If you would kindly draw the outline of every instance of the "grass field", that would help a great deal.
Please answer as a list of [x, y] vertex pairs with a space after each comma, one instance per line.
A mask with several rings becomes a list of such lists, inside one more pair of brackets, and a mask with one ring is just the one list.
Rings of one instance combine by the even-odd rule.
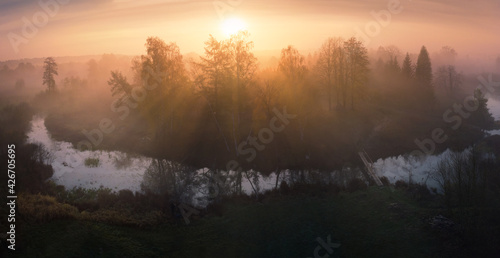
[[[42, 224], [24, 224], [21, 232], [17, 237], [17, 249], [15, 253], [7, 251], [7, 258], [13, 254], [17, 257], [314, 257], [314, 250], [321, 246], [316, 238], [320, 238], [326, 242], [329, 235], [332, 243], [340, 244], [329, 257], [444, 257], [454, 255], [456, 246], [441, 241], [442, 237], [424, 221], [426, 217], [437, 215], [437, 208], [424, 208], [401, 191], [390, 188], [371, 187], [366, 190], [352, 193], [326, 194], [297, 194], [284, 196], [277, 194], [269, 195], [259, 202], [251, 200], [228, 200], [220, 207], [222, 216], [211, 213], [200, 218], [192, 218], [190, 224], [186, 225], [182, 219], [157, 226], [144, 228], [120, 226], [82, 220], [57, 220]], [[323, 249], [319, 248], [319, 255], [329, 254]]]

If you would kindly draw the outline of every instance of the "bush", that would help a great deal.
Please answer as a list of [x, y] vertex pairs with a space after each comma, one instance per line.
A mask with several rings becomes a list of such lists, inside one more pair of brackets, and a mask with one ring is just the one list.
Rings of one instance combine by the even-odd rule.
[[27, 195], [23, 194], [18, 196], [19, 205], [18, 210], [21, 217], [28, 221], [37, 222], [47, 222], [52, 220], [69, 218], [73, 218], [77, 217], [79, 213], [77, 208], [72, 206], [68, 204], [64, 204], [57, 202], [55, 198], [50, 196], [42, 195], [39, 194], [35, 195]]
[[420, 201], [431, 200], [433, 196], [432, 195], [428, 188], [425, 184], [411, 184], [409, 190], [408, 190], [410, 193], [413, 199]]
[[408, 183], [402, 180], [399, 180], [395, 182], [395, 188], [400, 189], [404, 189], [408, 188]]
[[290, 188], [287, 182], [286, 181], [282, 181], [280, 184], [280, 188], [279, 188], [281, 193], [284, 194], [288, 194], [290, 190]]
[[363, 190], [367, 189], [367, 186], [364, 181], [358, 178], [354, 178], [348, 182], [347, 189], [348, 192], [354, 192], [359, 190]]
[[66, 200], [67, 192], [64, 186], [63, 185], [59, 185], [54, 182], [51, 180], [50, 180], [46, 182], [42, 190], [42, 194], [56, 197], [59, 202], [64, 202], [65, 198]]
[[383, 185], [385, 186], [389, 186], [390, 184], [390, 183], [387, 177], [385, 176], [383, 176], [379, 178]]
[[107, 188], [99, 188], [101, 189], [97, 190], [97, 202], [100, 208], [107, 208], [111, 207], [116, 203], [117, 199], [117, 195], [113, 193], [111, 189]]

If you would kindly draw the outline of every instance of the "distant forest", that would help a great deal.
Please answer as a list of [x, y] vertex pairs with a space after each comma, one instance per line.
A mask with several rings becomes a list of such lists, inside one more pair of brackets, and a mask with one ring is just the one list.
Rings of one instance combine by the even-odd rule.
[[[279, 58], [262, 66], [255, 56], [248, 32], [241, 32], [225, 40], [218, 40], [211, 36], [205, 43], [205, 55], [184, 58], [176, 43], [168, 43], [157, 37], [147, 38], [145, 45], [146, 54], [129, 59], [106, 54], [98, 61], [92, 59], [84, 65], [72, 63], [68, 65], [70, 71], [86, 70], [86, 74], [58, 77], [57, 59], [46, 58], [41, 77], [46, 90], [35, 97], [35, 104], [47, 115], [46, 126], [56, 139], [70, 141], [79, 149], [116, 149], [139, 153], [160, 159], [174, 160], [193, 166], [220, 169], [233, 169], [237, 167], [267, 171], [282, 169], [333, 169], [359, 162], [357, 151], [364, 148], [376, 158], [408, 153], [418, 148], [414, 140], [429, 137], [435, 127], [449, 128], [450, 141], [436, 147], [439, 152], [449, 147], [457, 149], [464, 148], [482, 137], [482, 129], [493, 127], [493, 120], [488, 112], [483, 92], [473, 90], [478, 84], [476, 77], [457, 71], [455, 64], [457, 53], [452, 47], [446, 46], [439, 51], [435, 67], [426, 48], [422, 46], [418, 54], [402, 53], [398, 46], [379, 47], [375, 54], [369, 54], [363, 43], [355, 38], [328, 38], [314, 54], [304, 56], [293, 46], [284, 47]], [[443, 112], [457, 103], [462, 104], [466, 96], [473, 96], [480, 108], [457, 129], [451, 131], [451, 121], [443, 121]], [[34, 65], [21, 63], [16, 70], [35, 72]], [[16, 78], [14, 87], [18, 92], [25, 88], [24, 78]], [[12, 76], [13, 70], [6, 66], [0, 72], [2, 76]]]

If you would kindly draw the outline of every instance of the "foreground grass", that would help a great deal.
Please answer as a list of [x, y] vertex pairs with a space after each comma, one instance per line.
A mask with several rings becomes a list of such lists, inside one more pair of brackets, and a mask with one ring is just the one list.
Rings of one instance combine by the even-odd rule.
[[[373, 187], [365, 191], [332, 195], [316, 196], [311, 194], [291, 195], [286, 196], [272, 195], [259, 202], [236, 200], [226, 202], [223, 206], [222, 216], [210, 215], [197, 219], [193, 219], [189, 225], [185, 225], [182, 220], [152, 228], [145, 228], [118, 226], [95, 222], [79, 220], [58, 220], [43, 224], [26, 224], [17, 237], [17, 252], [7, 252], [7, 256], [26, 257], [314, 257], [314, 251], [319, 245], [316, 239], [320, 238], [327, 242], [327, 237], [331, 236], [331, 242], [342, 244], [329, 257], [442, 257], [441, 245], [437, 236], [431, 232], [422, 218], [431, 215], [429, 211], [418, 207], [415, 202], [408, 198], [403, 193], [386, 188]], [[323, 248], [318, 254], [325, 255]]]

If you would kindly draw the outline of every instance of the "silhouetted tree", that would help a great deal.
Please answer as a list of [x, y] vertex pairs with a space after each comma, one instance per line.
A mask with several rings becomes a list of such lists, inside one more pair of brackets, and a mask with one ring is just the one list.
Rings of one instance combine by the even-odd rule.
[[411, 59], [408, 53], [407, 52], [405, 58], [403, 62], [401, 71], [404, 76], [404, 77], [409, 79], [414, 77], [414, 67], [413, 67]]
[[364, 92], [363, 86], [367, 83], [369, 69], [368, 67], [369, 63], [368, 59], [367, 50], [362, 41], [358, 40], [353, 36], [344, 43], [344, 48], [347, 56], [346, 61], [346, 65], [347, 81], [345, 89], [343, 92], [343, 101], [344, 109], [346, 106], [346, 102], [348, 86], [351, 94], [351, 108], [354, 109], [354, 100], [356, 96], [362, 96]]
[[80, 77], [70, 76], [72, 77], [67, 77], [62, 80], [62, 83], [64, 87], [72, 89], [79, 87], [86, 87], [87, 85], [87, 80], [79, 78]]
[[44, 64], [43, 85], [47, 85], [47, 88], [49, 92], [51, 92], [55, 91], [55, 87], [56, 85], [54, 77], [54, 75], [58, 75], [57, 69], [58, 70], [57, 64], [53, 58], [49, 57], [44, 60]]
[[140, 109], [152, 122], [155, 126], [155, 137], [158, 142], [164, 144], [166, 139], [172, 137], [175, 131], [181, 129], [177, 120], [183, 117], [176, 115], [177, 107], [183, 103], [179, 98], [179, 94], [181, 94], [183, 86], [187, 86], [187, 75], [181, 53], [179, 47], [174, 43], [166, 43], [158, 37], [149, 37], [146, 41], [146, 55], [142, 55], [140, 61], [141, 65], [133, 66], [140, 69], [143, 87], [147, 89], [148, 93], [145, 100], [140, 103]]
[[383, 59], [384, 60], [388, 61], [401, 56], [401, 51], [397, 46], [393, 45], [390, 45], [385, 47], [381, 46], [378, 48], [377, 53], [378, 57]]
[[297, 49], [290, 45], [286, 48], [282, 49], [281, 53], [281, 57], [279, 63], [278, 68], [292, 84], [292, 85], [297, 83], [304, 78], [307, 71], [304, 58]]
[[397, 57], [391, 57], [391, 58], [386, 64], [386, 69], [389, 73], [393, 75], [401, 73], [401, 68], [399, 65], [399, 61], [398, 63]]
[[[343, 44], [344, 40], [340, 38], [328, 38], [323, 44], [320, 49], [319, 57], [316, 64], [316, 70], [319, 76], [320, 81], [324, 86], [326, 90], [328, 99], [328, 108], [330, 112], [332, 109], [332, 96], [334, 92], [337, 96], [339, 95], [338, 91], [340, 87], [341, 82], [340, 75], [344, 65], [342, 56], [344, 55]], [[338, 98], [337, 103], [338, 105]]]
[[418, 57], [416, 69], [416, 74], [415, 74], [417, 79], [423, 86], [430, 87], [432, 83], [432, 68], [431, 63], [428, 52], [425, 46], [422, 46], [420, 53]]
[[450, 65], [454, 65], [457, 55], [458, 55], [456, 51], [452, 47], [448, 46], [443, 46], [440, 51], [439, 53], [440, 61], [445, 64]]
[[232, 88], [232, 112], [231, 117], [233, 128], [232, 133], [236, 152], [238, 142], [240, 141], [240, 128], [242, 112], [249, 100], [246, 96], [247, 88], [253, 81], [257, 67], [257, 60], [251, 51], [253, 47], [253, 42], [248, 40], [249, 34], [247, 31], [241, 31], [236, 34], [232, 35], [229, 41], [229, 49], [231, 56], [231, 65], [233, 68], [233, 75], [235, 83]]
[[434, 97], [432, 86], [432, 81], [433, 79], [431, 61], [428, 52], [425, 46], [422, 46], [421, 50], [419, 54], [416, 67], [415, 76], [420, 87], [421, 85], [421, 90], [425, 100], [432, 100]]
[[227, 41], [219, 41], [210, 35], [209, 40], [205, 42], [205, 57], [201, 57], [201, 62], [197, 64], [201, 67], [202, 74], [200, 76], [197, 80], [199, 88], [204, 96], [206, 96], [216, 118], [219, 115], [220, 111], [219, 95], [222, 87], [226, 87], [230, 79], [231, 69], [231, 57], [230, 46]]
[[462, 75], [456, 71], [455, 67], [453, 65], [449, 65], [447, 66], [443, 66], [439, 67], [437, 72], [436, 79], [436, 83], [442, 88], [444, 92], [447, 92], [450, 96], [454, 94], [462, 83]]
[[480, 89], [476, 89], [474, 92], [474, 98], [477, 104], [478, 109], [474, 112], [472, 114], [470, 121], [481, 128], [491, 128], [494, 124], [494, 119], [489, 111], [487, 104], [488, 100], [484, 95]]
[[120, 101], [121, 100], [126, 96], [130, 96], [132, 89], [132, 85], [130, 85], [127, 81], [126, 77], [122, 75], [122, 73], [118, 71], [112, 71], [111, 74], [111, 79], [109, 79], [107, 83], [111, 86], [112, 97], [113, 96], [119, 96]]

